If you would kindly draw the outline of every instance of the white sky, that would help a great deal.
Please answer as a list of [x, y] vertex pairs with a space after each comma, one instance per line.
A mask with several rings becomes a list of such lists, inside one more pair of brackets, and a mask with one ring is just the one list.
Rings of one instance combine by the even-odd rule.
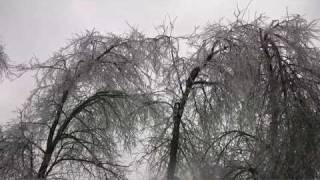
[[[190, 33], [196, 25], [204, 25], [210, 22], [216, 21], [224, 17], [230, 20], [238, 3], [240, 8], [244, 8], [251, 0], [0, 0], [0, 42], [4, 44], [6, 52], [14, 63], [20, 63], [27, 62], [34, 56], [38, 57], [42, 61], [48, 58], [54, 51], [67, 44], [67, 40], [75, 36], [75, 34], [94, 29], [104, 33], [111, 32], [118, 33], [122, 33], [129, 29], [127, 23], [136, 27], [146, 33], [151, 34], [154, 32], [154, 27], [160, 24], [169, 16], [173, 19], [177, 17], [176, 24], [176, 34], [181, 34]], [[249, 15], [253, 16], [256, 13], [265, 13], [267, 16], [276, 18], [285, 15], [287, 7], [290, 13], [298, 13], [305, 16], [308, 19], [316, 19], [320, 17], [320, 0], [253, 0], [249, 7]], [[12, 82], [7, 80], [0, 83], [0, 124], [8, 122], [15, 116], [13, 112], [18, 107], [25, 101], [33, 86], [33, 81], [31, 75], [26, 75], [21, 78]]]

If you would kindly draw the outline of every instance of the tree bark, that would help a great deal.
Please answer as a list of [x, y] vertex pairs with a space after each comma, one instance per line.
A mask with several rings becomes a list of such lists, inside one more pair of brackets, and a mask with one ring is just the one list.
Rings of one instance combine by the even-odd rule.
[[181, 120], [185, 106], [186, 103], [191, 90], [194, 83], [194, 81], [198, 75], [200, 71], [200, 67], [195, 67], [191, 72], [186, 82], [186, 87], [182, 97], [179, 102], [175, 103], [173, 111], [173, 117], [174, 125], [172, 133], [172, 137], [170, 145], [170, 152], [169, 157], [170, 157], [168, 166], [167, 175], [167, 180], [174, 180], [174, 176], [176, 168], [177, 162], [177, 158], [179, 146], [180, 130], [179, 128], [181, 123]]
[[46, 178], [47, 174], [46, 175], [47, 169], [51, 160], [52, 155], [54, 148], [52, 147], [49, 148], [51, 149], [47, 149], [44, 155], [41, 165], [37, 174], [37, 178]]
[[180, 104], [178, 103], [176, 103], [173, 110], [174, 116], [173, 115], [174, 126], [172, 132], [172, 138], [170, 146], [170, 157], [168, 166], [167, 179], [169, 180], [173, 180], [177, 162], [177, 157], [179, 145], [179, 139], [180, 133], [179, 129], [181, 121], [181, 116], [178, 115]]
[[206, 58], [202, 66], [198, 66], [192, 69], [187, 80], [186, 79], [186, 84], [185, 89], [179, 102], [176, 102], [174, 106], [173, 113], [173, 118], [174, 126], [172, 132], [172, 137], [170, 145], [169, 161], [167, 171], [167, 180], [174, 180], [177, 162], [178, 151], [179, 147], [180, 131], [180, 126], [182, 119], [181, 119], [183, 114], [188, 97], [192, 89], [196, 79], [202, 68], [206, 66], [208, 62], [210, 62], [214, 55], [227, 49], [227, 47], [226, 46], [222, 48], [215, 51], [214, 50], [214, 49], [217, 44], [215, 43], [216, 44], [212, 47], [211, 51]]
[[44, 156], [37, 174], [38, 179], [39, 178], [45, 178], [47, 169], [51, 160], [52, 154], [54, 150], [55, 146], [54, 142], [53, 144], [54, 134], [55, 132], [59, 122], [63, 108], [63, 106], [67, 99], [69, 92], [67, 89], [66, 91], [64, 91], [62, 96], [61, 101], [57, 109], [56, 115], [52, 125], [50, 129], [46, 144], [47, 144], [46, 150], [45, 151]]

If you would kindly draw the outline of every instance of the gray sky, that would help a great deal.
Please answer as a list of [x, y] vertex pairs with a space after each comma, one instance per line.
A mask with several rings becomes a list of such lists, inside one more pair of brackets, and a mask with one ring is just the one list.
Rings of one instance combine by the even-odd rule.
[[[191, 32], [196, 25], [204, 25], [209, 22], [218, 21], [222, 16], [230, 20], [238, 3], [240, 8], [246, 7], [250, 0], [0, 0], [0, 42], [4, 44], [7, 53], [13, 62], [18, 63], [26, 62], [34, 56], [38, 57], [42, 61], [48, 58], [54, 51], [67, 44], [68, 40], [77, 34], [83, 32], [87, 29], [92, 30], [93, 28], [103, 33], [109, 32], [122, 33], [129, 29], [127, 23], [136, 27], [148, 34], [153, 34], [155, 26], [161, 24], [169, 15], [172, 19], [177, 18], [175, 25], [177, 34], [183, 34]], [[320, 0], [253, 0], [250, 5], [248, 14], [252, 16], [256, 13], [265, 13], [267, 16], [276, 18], [285, 15], [287, 7], [290, 13], [298, 13], [303, 15], [308, 19], [315, 19], [320, 17]], [[12, 82], [10, 81], [3, 81], [0, 85], [0, 124], [8, 122], [15, 116], [13, 112], [18, 107], [25, 101], [33, 86], [33, 81], [31, 75], [26, 75], [21, 78]]]

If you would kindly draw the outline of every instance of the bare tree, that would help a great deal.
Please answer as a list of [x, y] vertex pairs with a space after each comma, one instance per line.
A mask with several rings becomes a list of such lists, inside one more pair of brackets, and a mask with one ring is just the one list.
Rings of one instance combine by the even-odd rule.
[[121, 179], [125, 178], [123, 172], [124, 166], [117, 162], [118, 148], [130, 147], [134, 143], [135, 121], [142, 121], [146, 118], [145, 103], [149, 102], [149, 92], [143, 89], [145, 77], [144, 72], [147, 65], [144, 61], [152, 59], [154, 55], [146, 50], [149, 45], [154, 43], [155, 39], [145, 39], [137, 30], [123, 37], [113, 35], [103, 36], [96, 32], [88, 32], [72, 41], [67, 47], [63, 48], [47, 61], [43, 63], [35, 62], [28, 66], [20, 66], [20, 70], [32, 70], [37, 72], [37, 86], [28, 101], [20, 111], [22, 121], [30, 126], [29, 131], [37, 131], [36, 136], [29, 140], [35, 144], [34, 148], [37, 154], [34, 164], [35, 172], [34, 176], [39, 178], [54, 177], [73, 177], [87, 175], [99, 178], [114, 178]]
[[[23, 127], [23, 133], [17, 134], [20, 139], [5, 134], [2, 145], [8, 143], [12, 139], [13, 144], [27, 144], [24, 149], [18, 148], [20, 155], [15, 161], [30, 160], [21, 167], [10, 166], [17, 169], [25, 168], [29, 170], [15, 177], [35, 176], [39, 178], [56, 177], [76, 178], [82, 176], [94, 177], [98, 179], [107, 178], [125, 179], [124, 172], [125, 167], [118, 160], [120, 148], [132, 148], [141, 139], [145, 149], [142, 159], [147, 159], [152, 168], [157, 170], [158, 175], [170, 180], [190, 176], [194, 179], [266, 179], [274, 178], [287, 179], [319, 178], [319, 139], [320, 75], [318, 71], [320, 67], [320, 50], [313, 43], [317, 37], [316, 22], [308, 22], [298, 15], [288, 16], [280, 20], [269, 20], [261, 15], [250, 22], [243, 20], [239, 14], [234, 22], [229, 24], [217, 23], [206, 26], [202, 31], [185, 36], [173, 36], [173, 24], [160, 26], [159, 36], [149, 38], [135, 30], [123, 36], [110, 35], [102, 35], [96, 32], [89, 32], [72, 40], [69, 45], [63, 48], [45, 63], [35, 62], [28, 66], [20, 66], [20, 70], [32, 70], [36, 72], [37, 87], [19, 113], [19, 124], [13, 127]], [[16, 157], [9, 154], [3, 153], [3, 157]]]
[[[219, 168], [224, 178], [315, 178], [319, 169], [317, 148], [319, 140], [319, 124], [317, 119], [319, 100], [319, 50], [313, 43], [317, 37], [314, 21], [308, 22], [298, 15], [288, 15], [285, 19], [269, 21], [263, 16], [257, 18], [249, 22], [242, 20], [239, 15], [235, 22], [225, 25], [220, 23], [209, 25], [203, 32], [181, 37], [173, 37], [170, 31], [166, 31], [167, 41], [167, 55], [162, 68], [163, 74], [161, 79], [168, 98], [169, 110], [164, 121], [153, 124], [154, 134], [149, 137], [151, 144], [147, 149], [147, 153], [153, 160], [154, 164], [160, 171], [166, 169], [167, 179], [171, 180], [180, 175], [185, 171], [192, 171], [192, 174], [201, 174], [195, 179], [204, 178], [205, 172]], [[189, 47], [189, 54], [184, 55], [178, 47]], [[299, 154], [300, 160], [292, 157]]]
[[[312, 44], [316, 37], [315, 22], [308, 22], [297, 15], [288, 16], [282, 20], [266, 21], [264, 17], [260, 17], [251, 22], [246, 22], [239, 19], [229, 27], [223, 27], [230, 32], [225, 38], [232, 44], [231, 49], [225, 59], [233, 77], [229, 80], [238, 98], [233, 102], [238, 104], [232, 112], [234, 120], [232, 124], [227, 124], [228, 128], [235, 127], [233, 131], [227, 131], [220, 135], [213, 137], [208, 149], [204, 151], [200, 149], [197, 153], [205, 152], [206, 157], [212, 157], [215, 163], [228, 168], [228, 176], [234, 178], [246, 178], [250, 177], [262, 179], [278, 178], [283, 179], [291, 178], [295, 179], [312, 178], [318, 177], [319, 164], [317, 162], [318, 153], [316, 149], [319, 136], [314, 132], [319, 132], [319, 122], [317, 118], [319, 98], [319, 73], [315, 70], [319, 68], [319, 49]], [[207, 152], [212, 148], [211, 155]]]

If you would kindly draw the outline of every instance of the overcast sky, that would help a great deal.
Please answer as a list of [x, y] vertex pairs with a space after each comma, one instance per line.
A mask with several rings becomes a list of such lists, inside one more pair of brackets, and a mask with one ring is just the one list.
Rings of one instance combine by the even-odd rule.
[[[26, 62], [34, 56], [38, 57], [42, 61], [50, 57], [52, 53], [61, 47], [67, 44], [68, 40], [73, 37], [78, 33], [94, 29], [104, 33], [109, 32], [122, 33], [129, 29], [128, 24], [137, 27], [145, 33], [150, 34], [154, 33], [154, 27], [162, 23], [166, 17], [177, 18], [175, 23], [176, 27], [176, 33], [181, 34], [190, 33], [195, 25], [204, 25], [210, 22], [217, 21], [222, 18], [232, 19], [232, 15], [238, 4], [240, 8], [244, 8], [251, 0], [142, 0], [0, 0], [0, 41], [5, 47], [6, 52], [14, 63], [21, 63]], [[248, 14], [252, 16], [256, 13], [265, 13], [267, 16], [275, 18], [285, 16], [287, 7], [290, 13], [298, 13], [309, 19], [316, 19], [320, 17], [320, 0], [253, 0], [250, 4]], [[12, 112], [25, 101], [33, 86], [33, 81], [31, 75], [27, 75], [15, 81], [3, 81], [0, 85], [0, 124], [8, 122], [16, 115]]]

